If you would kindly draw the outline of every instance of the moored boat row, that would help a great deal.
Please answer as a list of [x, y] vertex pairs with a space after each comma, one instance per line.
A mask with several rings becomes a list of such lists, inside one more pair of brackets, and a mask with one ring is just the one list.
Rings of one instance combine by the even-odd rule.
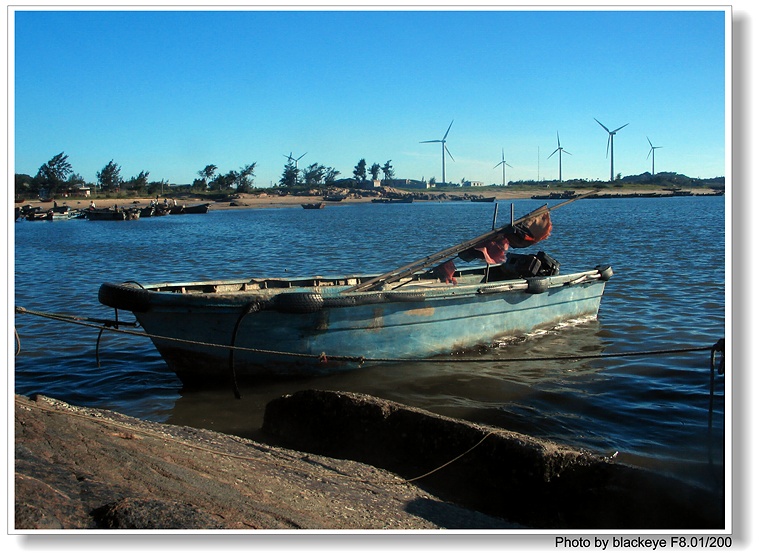
[[64, 204], [60, 206], [56, 204], [51, 208], [46, 210], [39, 206], [26, 205], [15, 207], [15, 220], [40, 221], [48, 221], [67, 220], [77, 218], [83, 218], [93, 221], [120, 221], [135, 220], [143, 218], [173, 214], [206, 214], [209, 210], [209, 203], [190, 206], [170, 206], [158, 203], [141, 208], [135, 207], [120, 207], [116, 205], [106, 208], [97, 208], [92, 201], [88, 209], [76, 209]]

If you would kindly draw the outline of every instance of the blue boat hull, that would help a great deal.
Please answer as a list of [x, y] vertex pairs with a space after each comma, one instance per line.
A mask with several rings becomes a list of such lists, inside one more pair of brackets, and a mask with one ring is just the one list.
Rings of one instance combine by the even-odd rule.
[[103, 284], [99, 296], [102, 304], [132, 311], [171, 369], [186, 384], [214, 382], [223, 383], [233, 378], [314, 375], [356, 368], [363, 365], [445, 355], [493, 342], [497, 338], [517, 336], [573, 319], [596, 316], [611, 269], [598, 269], [569, 275], [484, 283], [483, 274], [460, 275], [458, 286], [421, 280], [410, 282], [395, 290], [341, 294], [362, 277], [252, 280], [248, 282], [211, 282], [138, 286], [133, 284]]

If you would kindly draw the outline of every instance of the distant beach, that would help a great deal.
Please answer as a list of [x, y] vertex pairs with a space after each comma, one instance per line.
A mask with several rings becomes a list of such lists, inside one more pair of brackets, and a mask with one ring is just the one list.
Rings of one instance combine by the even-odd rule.
[[[210, 210], [219, 210], [290, 207], [323, 201], [323, 195], [288, 195], [282, 196], [275, 194], [234, 194], [223, 200], [215, 201], [191, 194], [183, 193], [176, 196], [168, 195], [159, 197], [159, 202], [163, 203], [165, 198], [171, 206], [176, 201], [178, 205], [190, 206], [208, 203]], [[542, 189], [522, 190], [498, 190], [490, 189], [482, 192], [477, 190], [447, 191], [431, 190], [410, 192], [398, 190], [397, 193], [415, 195], [415, 202], [432, 202], [451, 201], [463, 196], [474, 197], [495, 197], [495, 202], [528, 199], [535, 195], [550, 192]], [[54, 199], [60, 205], [68, 205], [73, 208], [84, 209], [88, 207], [91, 200], [95, 202], [96, 207], [105, 208], [114, 206], [125, 207], [129, 206], [140, 207], [148, 206], [156, 198], [144, 197], [129, 197], [131, 198]], [[648, 195], [658, 192], [667, 197], [667, 192], [650, 189], [625, 188], [618, 190], [603, 189], [599, 194]], [[344, 200], [337, 202], [326, 201], [327, 206], [343, 203], [367, 203], [377, 196], [348, 195]], [[24, 205], [29, 204], [47, 210], [53, 207], [53, 201], [44, 201], [38, 200], [25, 200]], [[703, 188], [691, 190], [686, 188], [682, 192], [703, 195], [708, 192]], [[575, 194], [580, 195], [594, 190], [593, 188], [575, 189]], [[429, 198], [417, 198], [426, 194]]]

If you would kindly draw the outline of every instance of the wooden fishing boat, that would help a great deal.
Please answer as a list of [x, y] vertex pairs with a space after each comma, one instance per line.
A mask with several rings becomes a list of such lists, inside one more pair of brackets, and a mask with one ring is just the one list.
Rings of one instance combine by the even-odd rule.
[[469, 200], [472, 202], [476, 202], [491, 203], [495, 202], [496, 198], [497, 197], [474, 197]]
[[437, 264], [452, 255], [467, 259], [466, 253], [482, 253], [487, 261], [495, 254], [494, 244], [504, 245], [503, 239], [520, 242], [519, 226], [511, 224], [382, 275], [363, 275], [263, 278], [241, 280], [151, 284], [123, 283], [104, 283], [99, 290], [99, 301], [106, 306], [131, 311], [169, 366], [186, 385], [236, 383], [237, 378], [312, 375], [356, 368], [379, 362], [424, 359], [490, 343], [500, 337], [520, 335], [576, 318], [596, 316], [611, 268], [598, 266], [591, 270], [561, 275], [556, 267], [539, 269], [534, 264], [527, 277], [517, 277], [504, 270], [504, 264], [491, 264], [455, 269], [453, 259]]
[[179, 214], [206, 214], [209, 210], [209, 204], [207, 203], [191, 206], [173, 206], [169, 208], [169, 213], [174, 215]]
[[204, 204], [200, 204], [191, 206], [187, 206], [183, 207], [183, 214], [203, 214], [208, 213], [210, 204], [205, 202]]
[[91, 208], [84, 211], [86, 218], [92, 221], [115, 221], [136, 220], [140, 218], [141, 213], [140, 209], [134, 208], [129, 208], [125, 209], [119, 208], [113, 208], [93, 209]]
[[27, 221], [43, 221], [47, 220], [48, 213], [39, 209], [37, 206], [38, 209], [26, 212], [24, 216]]
[[57, 206], [53, 208], [46, 213], [46, 220], [56, 221], [73, 219], [78, 217], [80, 213], [80, 210], [74, 209], [67, 205]]
[[324, 202], [317, 202], [315, 203], [307, 203], [300, 205], [305, 209], [322, 209], [326, 206]]

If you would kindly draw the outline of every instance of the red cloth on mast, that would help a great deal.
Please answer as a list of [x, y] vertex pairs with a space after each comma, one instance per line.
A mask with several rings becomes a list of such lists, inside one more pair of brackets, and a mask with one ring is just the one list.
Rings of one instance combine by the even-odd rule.
[[531, 246], [549, 237], [552, 230], [551, 214], [547, 212], [523, 222], [513, 227], [513, 232], [506, 235], [510, 245], [515, 248], [523, 248]]
[[459, 257], [466, 261], [474, 260], [476, 258], [484, 259], [489, 264], [503, 264], [506, 259], [506, 252], [509, 247], [518, 248], [523, 248], [531, 246], [549, 237], [552, 230], [552, 225], [550, 213], [546, 212], [514, 226], [509, 230], [460, 253]]

